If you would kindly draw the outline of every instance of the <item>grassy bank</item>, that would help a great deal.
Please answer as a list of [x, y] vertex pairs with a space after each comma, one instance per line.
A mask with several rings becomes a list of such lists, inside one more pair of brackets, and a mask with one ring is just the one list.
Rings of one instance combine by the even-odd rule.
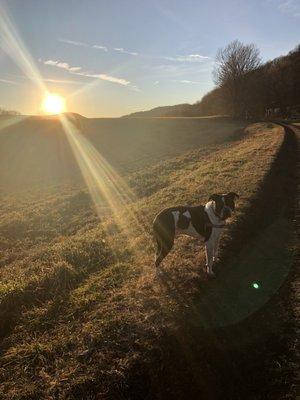
[[[277, 238], [283, 231], [289, 244], [289, 229], [279, 208], [274, 208], [275, 220], [269, 218], [260, 195], [263, 186], [275, 184], [268, 179], [269, 171], [284, 145], [283, 128], [269, 124], [254, 124], [236, 135], [227, 135], [231, 139], [222, 144], [196, 145], [194, 149], [187, 148], [184, 140], [180, 154], [171, 154], [149, 164], [147, 156], [143, 168], [137, 163], [135, 170], [124, 175], [128, 184], [137, 195], [130, 208], [137, 219], [142, 219], [145, 230], [129, 238], [116, 228], [107, 213], [99, 224], [89, 198], [83, 193], [66, 188], [61, 195], [49, 194], [45, 197], [19, 201], [7, 212], [7, 204], [2, 206], [1, 241], [5, 261], [1, 269], [1, 299], [0, 312], [5, 323], [2, 330], [4, 338], [1, 349], [2, 396], [10, 398], [90, 398], [121, 398], [132, 391], [137, 398], [148, 392], [163, 399], [163, 379], [159, 380], [157, 373], [163, 367], [169, 371], [170, 380], [180, 376], [170, 369], [179, 355], [196, 370], [198, 380], [209, 378], [208, 392], [219, 372], [212, 373], [210, 364], [218, 346], [217, 341], [208, 341], [208, 350], [202, 361], [192, 357], [195, 336], [206, 326], [227, 326], [235, 322], [240, 322], [254, 313], [276, 292], [288, 273], [288, 262], [279, 263], [271, 288], [252, 298], [253, 292], [248, 287], [255, 279], [262, 283], [261, 268], [267, 258], [272, 271], [274, 253], [263, 253], [259, 246], [263, 243], [263, 248], [279, 248]], [[212, 192], [237, 191], [241, 196], [231, 228], [225, 231], [219, 277], [215, 282], [206, 282], [199, 272], [199, 266], [203, 264], [204, 256], [202, 247], [195, 239], [180, 237], [164, 263], [165, 275], [162, 281], [156, 280], [153, 273], [153, 248], [150, 230], [151, 220], [162, 207], [174, 204], [196, 204], [205, 202]], [[182, 328], [185, 318], [196, 327], [192, 337]], [[171, 388], [171, 380], [164, 388], [180, 395], [183, 385]], [[255, 234], [260, 223], [261, 235], [273, 238], [266, 243]], [[232, 241], [233, 237], [239, 251], [232, 262]], [[256, 240], [253, 251], [240, 241]], [[205, 384], [192, 382], [205, 397]], [[146, 374], [133, 373], [131, 382], [128, 373], [137, 367]], [[183, 382], [192, 379], [179, 366]], [[230, 287], [240, 289], [237, 303], [236, 289], [230, 299]], [[12, 249], [17, 236], [17, 253]], [[246, 236], [247, 231], [255, 235], [252, 239]], [[129, 218], [125, 209], [121, 219]], [[277, 197], [276, 206], [282, 198], [282, 193]], [[171, 353], [177, 345], [178, 355]], [[167, 377], [166, 372], [161, 370], [161, 377]], [[254, 277], [252, 265], [257, 264]], [[227, 307], [221, 307], [225, 298]], [[263, 235], [264, 229], [272, 233]]]

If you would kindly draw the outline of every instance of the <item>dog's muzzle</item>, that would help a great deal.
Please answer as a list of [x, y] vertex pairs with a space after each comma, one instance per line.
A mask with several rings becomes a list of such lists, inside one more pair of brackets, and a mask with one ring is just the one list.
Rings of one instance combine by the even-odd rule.
[[222, 209], [221, 219], [224, 220], [225, 220], [231, 217], [232, 213], [232, 211], [230, 207], [226, 206]]

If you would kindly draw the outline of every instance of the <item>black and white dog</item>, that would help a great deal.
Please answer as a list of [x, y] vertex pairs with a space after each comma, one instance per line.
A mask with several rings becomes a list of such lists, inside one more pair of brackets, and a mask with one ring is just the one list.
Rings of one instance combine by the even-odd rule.
[[213, 265], [217, 260], [220, 235], [225, 225], [226, 221], [232, 214], [235, 208], [235, 199], [239, 197], [236, 193], [231, 192], [227, 194], [214, 194], [210, 196], [208, 201], [205, 206], [179, 206], [163, 209], [155, 218], [153, 224], [154, 235], [157, 245], [155, 264], [158, 273], [160, 272], [159, 265], [173, 247], [174, 239], [177, 234], [183, 234], [197, 238], [202, 238], [205, 244], [206, 260], [206, 273], [212, 277], [214, 273], [212, 269]]

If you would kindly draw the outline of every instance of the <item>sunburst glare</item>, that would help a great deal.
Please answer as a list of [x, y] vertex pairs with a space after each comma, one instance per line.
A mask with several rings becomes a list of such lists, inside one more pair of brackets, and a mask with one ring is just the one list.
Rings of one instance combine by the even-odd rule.
[[42, 109], [44, 113], [49, 114], [59, 114], [66, 111], [65, 99], [61, 96], [55, 93], [47, 93], [44, 98], [42, 105]]

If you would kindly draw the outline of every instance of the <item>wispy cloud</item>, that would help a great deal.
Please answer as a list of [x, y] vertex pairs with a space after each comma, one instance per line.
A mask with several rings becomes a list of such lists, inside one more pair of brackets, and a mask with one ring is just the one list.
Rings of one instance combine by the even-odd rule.
[[120, 78], [101, 73], [100, 74], [82, 70], [82, 67], [74, 67], [70, 66], [67, 62], [65, 62], [54, 60], [48, 60], [44, 61], [41, 59], [38, 61], [46, 65], [51, 66], [65, 70], [72, 74], [86, 77], [99, 79], [119, 84], [125, 86], [126, 86], [130, 85], [130, 81], [127, 80], [123, 78]]
[[186, 63], [198, 63], [206, 61], [211, 59], [210, 57], [199, 54], [180, 55], [174, 56], [152, 56], [145, 54], [141, 54], [135, 51], [130, 51], [121, 47], [107, 48], [109, 47], [101, 45], [93, 44], [89, 44], [84, 42], [67, 39], [59, 39], [59, 41], [68, 44], [80, 47], [85, 47], [95, 49], [99, 49], [107, 52], [111, 51], [123, 54], [134, 56], [146, 57], [147, 58], [162, 59], [175, 62]]
[[286, 0], [281, 3], [278, 5], [279, 10], [291, 16], [296, 17], [300, 17], [300, 2], [297, 0]]
[[123, 48], [114, 48], [114, 50], [120, 53], [127, 54], [135, 56], [139, 55], [138, 54], [137, 52], [133, 52], [126, 50]]
[[[184, 79], [166, 79], [168, 80], [164, 80], [164, 83], [172, 82], [184, 84], [194, 84], [198, 85], [201, 84], [205, 84], [205, 82], [196, 81]], [[158, 80], [153, 83], [154, 87], [155, 86], [159, 84], [160, 84], [160, 80], [159, 82]]]
[[19, 84], [18, 82], [6, 79], [0, 78], [0, 82], [8, 84], [18, 85]]
[[83, 83], [79, 81], [74, 80], [62, 79], [55, 79], [47, 78], [43, 78], [43, 81], [46, 82], [52, 83], [65, 84], [69, 84], [82, 85]]
[[108, 51], [107, 47], [102, 45], [94, 44], [88, 44], [83, 42], [75, 41], [67, 39], [59, 39], [59, 41], [64, 43], [69, 44], [80, 47], [85, 47], [95, 49], [102, 50], [106, 52]]
[[[136, 56], [140, 55], [146, 57], [150, 56], [145, 54], [140, 54], [135, 51], [130, 51], [121, 47], [115, 47], [110, 49], [106, 46], [94, 44], [94, 45], [78, 41], [67, 39], [59, 39], [59, 41], [65, 43], [80, 47], [85, 47], [103, 50], [107, 52], [107, 51], [111, 50], [120, 53], [129, 55]], [[171, 61], [182, 62], [202, 62], [206, 60], [210, 59], [210, 57], [199, 54], [188, 54], [190, 55], [167, 56], [161, 56], [153, 57]]]
[[107, 47], [95, 44], [96, 45], [92, 45], [92, 48], [97, 49], [99, 49], [107, 52], [108, 51]]
[[80, 72], [75, 74], [77, 74], [78, 75], [93, 78], [100, 79], [111, 82], [126, 86], [130, 84], [130, 81], [124, 80], [126, 79], [114, 77], [106, 74], [95, 74], [87, 72]]
[[188, 80], [182, 79], [184, 80], [174, 80], [174, 82], [176, 82], [186, 84], [203, 84], [203, 82]]
[[189, 55], [181, 55], [173, 57], [167, 57], [169, 56], [163, 57], [161, 58], [163, 58], [170, 61], [183, 62], [202, 62], [210, 59], [210, 57], [201, 55], [199, 54], [191, 54]]
[[[68, 63], [64, 62], [57, 61], [53, 60], [49, 60], [42, 62], [46, 65], [48, 65], [55, 66], [59, 68], [64, 69], [70, 72], [77, 72], [81, 70], [83, 68], [79, 67], [71, 67]], [[40, 59], [39, 61], [41, 61]]]
[[[106, 46], [95, 44], [89, 44], [84, 42], [76, 41], [68, 39], [59, 39], [60, 43], [61, 42], [75, 46], [81, 47], [85, 47], [93, 49], [104, 50], [102, 51], [108, 52], [108, 47]], [[138, 54], [137, 52], [130, 51], [125, 49], [121, 47], [116, 47], [111, 49], [109, 49], [116, 52], [130, 55], [135, 56], [139, 55]]]
[[59, 39], [59, 41], [65, 43], [70, 44], [75, 46], [88, 47], [90, 47], [87, 44], [82, 42], [70, 40], [68, 39]]

